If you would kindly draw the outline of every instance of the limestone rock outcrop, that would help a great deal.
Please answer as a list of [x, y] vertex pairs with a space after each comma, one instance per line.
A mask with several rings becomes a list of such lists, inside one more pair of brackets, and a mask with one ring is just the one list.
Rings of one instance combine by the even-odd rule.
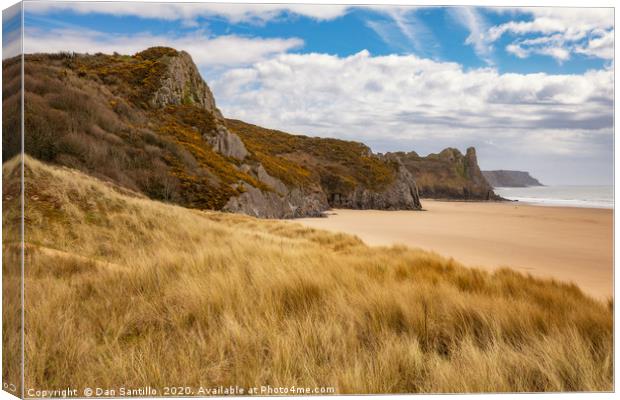
[[493, 189], [487, 182], [479, 168], [475, 148], [469, 147], [464, 155], [456, 148], [447, 148], [437, 154], [430, 154], [424, 157], [414, 152], [404, 153], [405, 152], [389, 153], [385, 155], [388, 159], [398, 160], [415, 177], [419, 193], [421, 198], [428, 198], [458, 200], [502, 200], [493, 191]]
[[421, 204], [417, 187], [416, 182], [413, 176], [403, 165], [399, 166], [396, 178], [388, 187], [380, 191], [375, 191], [361, 187], [356, 188], [351, 192], [345, 195], [341, 194], [333, 194], [329, 202], [331, 206], [337, 208], [369, 209], [390, 210], [414, 210], [421, 209]]
[[283, 218], [316, 217], [322, 216], [329, 207], [325, 194], [320, 191], [310, 191], [294, 187], [288, 187], [280, 180], [268, 174], [264, 167], [260, 164], [253, 166], [244, 163], [242, 168], [270, 188], [270, 190], [261, 190], [245, 183], [241, 184], [242, 194], [230, 199], [223, 209], [225, 211], [240, 213], [263, 218]]
[[219, 125], [216, 130], [214, 135], [205, 137], [205, 139], [212, 147], [216, 151], [226, 156], [242, 160], [248, 155], [248, 151], [240, 138], [236, 135], [232, 133], [223, 125]]
[[183, 50], [171, 56], [167, 56], [166, 65], [166, 70], [160, 81], [159, 87], [154, 93], [150, 103], [153, 107], [164, 107], [168, 105], [195, 104], [207, 111], [216, 115], [222, 117], [221, 113], [216, 107], [214, 96], [208, 86], [201, 77], [199, 72], [190, 55]]
[[214, 97], [210, 89], [201, 76], [189, 53], [182, 51], [173, 56], [169, 56], [165, 63], [167, 68], [160, 80], [160, 86], [154, 93], [150, 102], [151, 106], [161, 108], [171, 105], [196, 105], [210, 115], [214, 124], [214, 129], [203, 137], [211, 145], [214, 150], [226, 156], [242, 160], [247, 156], [248, 152], [240, 138], [227, 129], [222, 115], [216, 104]]

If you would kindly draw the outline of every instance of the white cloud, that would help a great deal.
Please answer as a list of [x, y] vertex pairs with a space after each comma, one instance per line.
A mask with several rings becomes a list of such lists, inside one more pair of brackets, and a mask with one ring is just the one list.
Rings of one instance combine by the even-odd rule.
[[21, 18], [21, 12], [22, 10], [21, 3], [17, 3], [19, 4], [15, 4], [12, 6], [7, 8], [2, 11], [2, 24], [5, 25], [10, 22], [10, 20], [17, 18]]
[[534, 54], [547, 55], [562, 63], [571, 58], [571, 54], [578, 53], [609, 60], [613, 58], [613, 35], [614, 31], [613, 8], [567, 8], [539, 7], [513, 10], [515, 16], [529, 16], [531, 20], [511, 21], [489, 28], [484, 36], [487, 41], [494, 42], [506, 35], [511, 36], [511, 42], [506, 47], [506, 51], [520, 58], [524, 58]]
[[165, 3], [143, 2], [27, 2], [26, 11], [30, 13], [42, 14], [55, 11], [71, 11], [82, 14], [99, 13], [121, 16], [136, 16], [144, 18], [151, 18], [165, 20], [182, 20], [191, 26], [198, 17], [222, 17], [234, 23], [243, 22], [262, 23], [272, 19], [281, 17], [285, 13], [291, 13], [320, 20], [329, 20], [345, 15], [350, 6], [340, 5], [277, 4], [244, 4], [222, 3]]
[[575, 48], [575, 52], [604, 59], [613, 60], [614, 56], [614, 32], [612, 29], [611, 31], [603, 32], [600, 37], [595, 37], [589, 40], [588, 41], [587, 45]]
[[614, 23], [613, 18], [613, 9], [609, 8], [573, 8], [551, 7], [536, 7], [532, 8], [522, 8], [518, 10], [520, 15], [531, 15], [532, 21], [511, 21], [491, 28], [489, 32], [491, 40], [496, 40], [502, 35], [508, 32], [515, 34], [536, 33], [548, 34], [555, 32], [565, 32], [568, 39], [578, 39], [583, 37], [589, 32], [596, 29], [608, 29], [613, 28]]
[[[526, 58], [533, 54], [537, 54], [550, 56], [560, 63], [561, 63], [570, 59], [571, 54], [569, 50], [562, 46], [561, 43], [546, 40], [548, 38], [543, 38], [544, 40], [527, 40], [507, 45], [506, 47], [506, 51], [520, 58]], [[541, 43], [549, 43], [543, 45]]]
[[509, 53], [513, 54], [519, 58], [526, 58], [529, 56], [529, 52], [521, 47], [520, 45], [516, 44], [510, 44], [506, 46], [506, 51]]
[[303, 40], [296, 38], [249, 38], [233, 35], [210, 37], [204, 32], [198, 31], [182, 36], [139, 34], [130, 36], [83, 30], [59, 29], [48, 31], [30, 30], [26, 32], [24, 43], [24, 53], [71, 51], [82, 53], [92, 53], [100, 52], [107, 53], [118, 52], [122, 54], [132, 54], [153, 46], [167, 46], [186, 51], [192, 55], [197, 65], [204, 68], [229, 67], [250, 64], [299, 47], [303, 45]]
[[5, 32], [3, 37], [2, 52], [2, 59], [11, 58], [21, 54], [21, 30], [12, 30], [14, 31]]
[[567, 61], [570, 57], [570, 51], [565, 48], [558, 46], [557, 47], [551, 46], [543, 47], [538, 50], [541, 54], [550, 56], [560, 62]]
[[493, 47], [491, 42], [485, 33], [488, 30], [487, 23], [482, 15], [473, 7], [456, 7], [448, 10], [452, 16], [458, 23], [467, 28], [470, 33], [465, 42], [465, 44], [473, 45], [475, 53], [488, 64], [493, 65], [492, 56]]
[[2, 59], [5, 59], [13, 57], [21, 53], [21, 36], [22, 32], [21, 27], [21, 2], [20, 4], [16, 4], [2, 11], [2, 23], [3, 27], [2, 48]]
[[511, 33], [517, 35], [521, 35], [529, 33], [538, 33], [547, 34], [566, 30], [566, 26], [560, 21], [543, 17], [541, 18], [537, 18], [532, 21], [512, 21], [490, 28], [488, 33], [490, 41], [497, 41], [500, 37], [506, 33]]
[[225, 115], [263, 126], [298, 133], [363, 141], [373, 146], [375, 150], [396, 150], [437, 151], [448, 146], [478, 146], [480, 159], [500, 167], [503, 159], [527, 155], [570, 157], [586, 153], [592, 158], [608, 151], [608, 138], [613, 137], [613, 95], [614, 79], [612, 70], [590, 71], [582, 75], [516, 74], [499, 74], [493, 67], [464, 71], [457, 63], [439, 62], [414, 56], [372, 56], [365, 50], [348, 58], [322, 54], [284, 54], [246, 67], [229, 70], [209, 82]]
[[368, 6], [367, 9], [375, 11], [383, 17], [383, 19], [368, 19], [365, 24], [373, 30], [387, 44], [393, 48], [406, 53], [415, 53], [419, 55], [430, 55], [434, 56], [436, 51], [438, 42], [431, 31], [417, 14], [422, 8], [409, 6], [404, 7], [400, 6]]

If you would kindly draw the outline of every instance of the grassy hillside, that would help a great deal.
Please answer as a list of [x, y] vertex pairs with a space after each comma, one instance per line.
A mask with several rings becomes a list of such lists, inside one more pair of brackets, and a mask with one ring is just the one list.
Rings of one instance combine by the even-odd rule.
[[397, 159], [410, 171], [415, 178], [421, 197], [444, 199], [485, 200], [499, 199], [484, 178], [478, 166], [475, 150], [471, 149], [464, 155], [458, 149], [448, 148], [439, 153], [422, 157], [413, 152], [388, 153], [385, 157], [376, 157], [367, 146], [361, 143], [341, 140], [294, 135], [284, 132], [264, 128], [237, 120], [227, 119], [227, 126], [242, 138], [248, 149], [265, 167], [270, 174], [290, 184], [307, 185], [313, 182], [320, 184], [327, 193], [347, 193], [360, 184], [379, 191], [393, 181], [398, 167]]
[[[380, 191], [395, 179], [396, 166], [370, 154], [369, 149], [361, 143], [296, 136], [257, 127], [237, 121], [230, 121], [234, 132], [240, 133], [243, 141], [252, 151], [243, 161], [221, 154], [206, 140], [217, 132], [215, 114], [194, 101], [195, 91], [206, 88], [194, 66], [185, 66], [199, 87], [186, 87], [182, 104], [171, 104], [161, 107], [153, 104], [153, 96], [164, 82], [164, 77], [173, 59], [181, 54], [174, 49], [155, 47], [132, 55], [106, 54], [84, 55], [64, 53], [27, 55], [25, 59], [25, 149], [28, 154], [40, 160], [76, 169], [146, 195], [151, 198], [193, 208], [221, 210], [231, 198], [244, 193], [243, 183], [267, 192], [274, 190], [248, 171], [262, 162], [267, 172], [280, 179], [290, 188], [304, 188], [311, 192], [329, 190], [346, 194], [359, 187]], [[4, 107], [18, 106], [14, 93], [21, 83], [12, 70], [19, 67], [16, 58], [2, 61], [5, 74]], [[19, 152], [19, 141], [11, 140], [15, 135], [5, 135], [3, 162]], [[5, 131], [13, 132], [18, 122], [17, 114], [9, 112], [3, 122]]]
[[[312, 230], [293, 223], [259, 220], [239, 215], [193, 210], [160, 203], [69, 169], [54, 167], [26, 158], [27, 267], [25, 284], [26, 358], [26, 387], [107, 386], [219, 385], [334, 386], [339, 393], [612, 390], [612, 307], [585, 296], [576, 286], [531, 278], [507, 269], [492, 274], [464, 267], [434, 254], [402, 247], [368, 248], [355, 237]], [[14, 203], [16, 185], [6, 184], [3, 195], [3, 221], [10, 221], [19, 213]], [[16, 166], [15, 160], [3, 164], [3, 176], [10, 178]], [[5, 324], [5, 341], [18, 334], [15, 325]], [[4, 238], [10, 238], [14, 224], [6, 224]], [[7, 365], [3, 373], [10, 377], [15, 366]], [[5, 279], [17, 281], [7, 270]], [[4, 241], [4, 250], [16, 244]]]
[[[25, 56], [25, 148], [27, 153], [43, 161], [70, 167], [141, 193], [151, 198], [202, 209], [221, 209], [231, 197], [243, 192], [236, 184], [243, 182], [264, 190], [271, 190], [254, 177], [238, 168], [238, 161], [215, 151], [204, 139], [214, 128], [214, 116], [189, 100], [183, 104], [154, 108], [146, 102], [157, 87], [167, 64], [177, 51], [164, 48], [154, 48], [131, 56], [97, 54], [89, 56], [62, 54], [38, 54]], [[19, 152], [19, 141], [9, 141], [14, 136], [7, 133], [3, 150], [3, 162]], [[13, 87], [19, 87], [19, 76], [8, 75], [4, 93], [6, 106], [11, 106]], [[5, 132], [14, 132], [11, 127], [17, 124], [18, 115], [10, 112], [3, 120]], [[8, 71], [19, 66], [15, 59], [3, 60], [3, 70]], [[249, 158], [248, 163], [256, 162]]]
[[290, 184], [302, 186], [314, 182], [321, 185], [327, 193], [347, 193], [360, 185], [378, 191], [383, 189], [396, 178], [397, 164], [376, 157], [367, 146], [361, 143], [327, 138], [310, 137], [302, 135], [294, 135], [280, 131], [264, 128], [237, 120], [227, 119], [227, 126], [243, 140], [249, 150], [265, 167], [270, 174]]

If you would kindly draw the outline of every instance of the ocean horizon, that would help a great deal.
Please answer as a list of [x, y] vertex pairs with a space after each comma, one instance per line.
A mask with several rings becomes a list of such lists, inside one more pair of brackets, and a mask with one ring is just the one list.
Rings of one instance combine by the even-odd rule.
[[517, 188], [513, 187], [500, 187], [494, 188], [495, 193], [507, 199], [535, 205], [546, 206], [580, 207], [589, 208], [599, 208], [614, 209], [614, 194], [613, 185], [550, 185], [548, 186], [522, 187]]

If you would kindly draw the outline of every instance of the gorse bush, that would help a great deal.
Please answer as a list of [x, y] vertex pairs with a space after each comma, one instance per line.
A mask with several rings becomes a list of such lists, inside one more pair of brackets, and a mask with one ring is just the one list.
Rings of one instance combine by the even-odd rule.
[[[78, 387], [151, 386], [175, 385], [304, 386], [332, 386], [340, 393], [571, 391], [613, 390], [613, 331], [611, 307], [584, 295], [575, 285], [537, 279], [506, 269], [492, 273], [467, 268], [435, 254], [399, 246], [370, 248], [353, 236], [318, 231], [293, 223], [255, 219], [239, 215], [191, 210], [155, 202], [140, 195], [65, 168], [51, 167], [27, 157], [25, 166], [28, 230], [26, 248], [25, 306], [26, 386], [37, 388], [72, 386]], [[18, 163], [14, 160], [3, 166], [4, 265], [8, 265], [17, 225], [9, 223], [19, 214], [19, 204], [12, 200], [19, 189]], [[19, 335], [19, 325], [6, 313], [3, 339], [8, 343]], [[18, 283], [19, 271], [5, 270], [5, 282]], [[4, 311], [15, 306], [16, 296], [4, 297]], [[15, 376], [17, 363], [3, 369], [4, 378]]]

